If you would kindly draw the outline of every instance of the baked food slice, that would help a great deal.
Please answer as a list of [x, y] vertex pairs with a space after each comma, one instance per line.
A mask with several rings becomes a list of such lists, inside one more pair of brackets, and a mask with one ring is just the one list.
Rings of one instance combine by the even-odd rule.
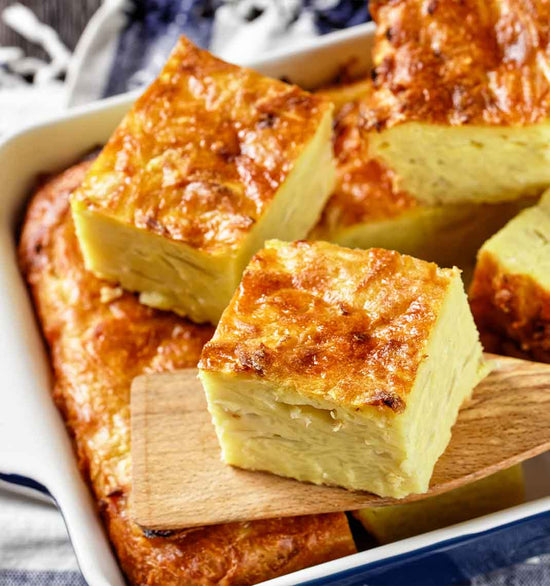
[[548, 61], [550, 46], [550, 4], [545, 0], [485, 0], [442, 1], [436, 0], [373, 0], [369, 6], [377, 27], [373, 58], [376, 91], [370, 104], [369, 120], [372, 153], [390, 166], [399, 176], [399, 187], [426, 203], [466, 201], [497, 201], [539, 194], [550, 184], [550, 72]]
[[426, 491], [436, 461], [447, 445], [459, 408], [485, 372], [480, 345], [458, 269], [439, 269], [436, 265], [383, 249], [351, 250], [324, 242], [269, 242], [253, 258], [211, 341], [204, 346], [198, 368], [226, 463], [242, 467], [263, 470], [319, 484], [332, 484], [394, 497]]
[[[310, 238], [325, 240], [352, 248], [365, 248], [378, 247], [391, 249], [448, 267], [456, 265], [470, 274], [474, 267], [476, 254], [483, 242], [503, 226], [523, 208], [536, 202], [535, 198], [522, 198], [517, 200], [490, 204], [469, 202], [435, 205], [425, 204], [404, 190], [397, 187], [398, 181], [395, 173], [381, 160], [373, 157], [369, 149], [369, 133], [364, 112], [364, 99], [373, 92], [371, 87], [362, 84], [360, 93], [353, 91], [354, 86], [344, 86], [323, 90], [322, 94], [335, 102], [334, 148], [337, 172], [336, 187], [325, 207], [319, 221], [310, 234]], [[355, 95], [359, 96], [349, 102], [344, 100]]]
[[334, 185], [334, 168], [331, 143], [332, 104], [286, 83], [261, 76], [256, 72], [220, 61], [182, 37], [155, 83], [142, 95], [114, 133], [72, 200], [72, 212], [87, 268], [99, 276], [121, 284], [125, 289], [141, 292], [141, 301], [157, 308], [170, 309], [197, 322], [217, 322], [238, 283], [246, 263], [267, 238], [302, 239], [314, 225]]
[[412, 502], [380, 507], [367, 508], [354, 512], [354, 515], [380, 544], [385, 544], [435, 530], [521, 504], [525, 498], [524, 478], [521, 465], [517, 465], [474, 482], [444, 493]]
[[539, 204], [522, 212], [483, 245], [478, 254], [478, 259], [469, 293], [471, 307], [485, 347], [489, 351], [511, 354], [550, 363], [550, 190], [544, 194]]
[[145, 534], [131, 519], [129, 508], [131, 481], [129, 401], [131, 381], [135, 375], [195, 366], [202, 347], [212, 334], [213, 328], [193, 324], [178, 316], [142, 306], [135, 296], [96, 278], [85, 270], [69, 210], [69, 195], [82, 181], [89, 164], [81, 164], [47, 182], [33, 198], [27, 212], [19, 247], [21, 266], [31, 289], [42, 330], [49, 347], [54, 375], [54, 399], [61, 410], [74, 443], [79, 465], [93, 493], [114, 549], [131, 584], [176, 585], [250, 584], [356, 552], [345, 514], [313, 516], [217, 526], [177, 532]]

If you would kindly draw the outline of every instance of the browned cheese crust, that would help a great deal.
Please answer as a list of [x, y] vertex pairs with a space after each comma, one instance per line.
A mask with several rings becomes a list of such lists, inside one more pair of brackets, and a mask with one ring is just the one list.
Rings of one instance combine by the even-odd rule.
[[48, 181], [34, 197], [27, 212], [19, 249], [21, 267], [31, 289], [41, 326], [49, 347], [55, 378], [54, 396], [73, 438], [79, 465], [93, 491], [112, 543], [128, 579], [134, 584], [250, 584], [352, 553], [355, 549], [345, 514], [336, 514], [217, 526], [174, 533], [165, 537], [147, 537], [129, 517], [128, 502], [131, 487], [130, 464], [129, 393], [132, 377], [145, 373], [195, 366], [203, 345], [212, 336], [212, 327], [195, 325], [174, 315], [144, 307], [133, 295], [116, 290], [84, 270], [68, 206], [69, 195], [80, 183], [90, 164], [83, 163]]
[[295, 86], [264, 77], [253, 71], [226, 63], [199, 49], [182, 37], [160, 75], [139, 99], [108, 142], [75, 197], [86, 204], [89, 209], [97, 209], [119, 221], [186, 244], [201, 251], [213, 253], [236, 248], [260, 218], [293, 168], [300, 154], [316, 133], [320, 121], [331, 107], [330, 103]]
[[477, 263], [472, 284], [469, 293], [471, 309], [485, 350], [496, 353], [509, 354], [524, 358], [550, 363], [550, 294], [527, 275], [507, 274], [488, 252], [482, 252]]
[[405, 191], [395, 188], [394, 174], [384, 163], [370, 156], [368, 146], [368, 137], [367, 116], [365, 116], [364, 98], [341, 106], [335, 117], [333, 145], [337, 166], [337, 183], [334, 191], [326, 205], [313, 234], [328, 234], [336, 228], [342, 228], [360, 223], [394, 218], [406, 211], [415, 208], [418, 204], [417, 200]]
[[372, 0], [369, 6], [377, 27], [374, 55], [374, 78], [377, 89], [371, 103], [370, 125], [380, 129], [411, 120], [454, 125], [465, 124], [519, 125], [538, 122], [548, 116], [550, 104], [550, 2], [546, 0]]
[[453, 272], [399, 253], [382, 249], [352, 250], [321, 242], [296, 242], [263, 249], [253, 257], [229, 306], [224, 313], [213, 338], [204, 348], [200, 363], [202, 369], [236, 374], [243, 373], [255, 375], [279, 385], [294, 384], [302, 393], [315, 397], [327, 397], [353, 409], [374, 406], [400, 411], [406, 406], [407, 396], [413, 386], [417, 370], [423, 358], [427, 340], [435, 323]]

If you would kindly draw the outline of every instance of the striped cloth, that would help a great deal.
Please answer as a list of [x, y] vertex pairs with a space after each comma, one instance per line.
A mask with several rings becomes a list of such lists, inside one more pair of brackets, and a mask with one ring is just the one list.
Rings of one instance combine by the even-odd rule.
[[85, 582], [80, 574], [75, 556], [69, 540], [63, 519], [53, 502], [33, 496], [14, 492], [6, 487], [0, 487], [0, 567], [0, 585], [5, 586], [36, 585], [45, 586], [84, 586]]

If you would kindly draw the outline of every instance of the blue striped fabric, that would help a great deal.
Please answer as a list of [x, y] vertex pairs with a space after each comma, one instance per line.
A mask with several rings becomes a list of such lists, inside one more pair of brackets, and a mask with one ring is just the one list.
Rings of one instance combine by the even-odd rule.
[[6, 586], [87, 586], [80, 572], [70, 571], [71, 572], [45, 571], [10, 570], [0, 570], [0, 585]]
[[[184, 34], [196, 44], [204, 48], [208, 48], [211, 40], [213, 19], [217, 9], [223, 4], [223, 0], [133, 0], [128, 11], [128, 24], [120, 37], [117, 51], [106, 87], [104, 96], [112, 96], [135, 88], [131, 78], [138, 72], [150, 72], [149, 79], [155, 76], [162, 62], [159, 56], [167, 56], [180, 35]], [[317, 31], [321, 34], [367, 22], [369, 18], [366, 0], [301, 0], [301, 7], [313, 12]], [[247, 18], [251, 21], [261, 16], [263, 2], [259, 0], [255, 8], [253, 2], [248, 2], [251, 6]], [[294, 16], [298, 19], [300, 2], [297, 1], [298, 10]], [[291, 18], [288, 23], [290, 27], [295, 20]]]

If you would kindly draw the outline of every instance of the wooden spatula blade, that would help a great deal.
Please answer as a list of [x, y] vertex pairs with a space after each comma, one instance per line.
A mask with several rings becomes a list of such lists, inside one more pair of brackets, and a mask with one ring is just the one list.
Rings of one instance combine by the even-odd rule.
[[494, 371], [476, 388], [473, 399], [461, 410], [449, 447], [436, 464], [429, 493], [413, 495], [401, 500], [385, 499], [371, 494], [303, 483], [269, 474], [236, 469], [222, 464], [218, 442], [206, 406], [206, 401], [195, 369], [138, 377], [132, 386], [132, 514], [137, 523], [148, 529], [166, 530], [239, 521], [353, 510], [361, 508], [415, 500], [450, 490], [542, 453], [550, 448], [550, 365], [493, 356]]

